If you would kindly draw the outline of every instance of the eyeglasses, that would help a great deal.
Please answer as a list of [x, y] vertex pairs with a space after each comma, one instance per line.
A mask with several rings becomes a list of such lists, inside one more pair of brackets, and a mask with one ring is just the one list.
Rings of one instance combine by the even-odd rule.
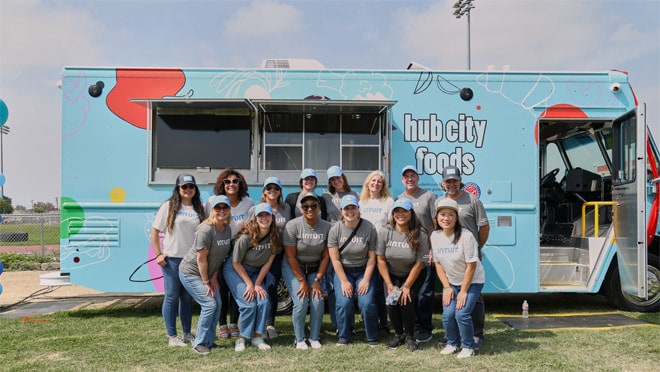
[[186, 184], [179, 186], [180, 188], [185, 190], [188, 189], [195, 189], [195, 185], [193, 184]]
[[223, 210], [227, 210], [231, 208], [230, 207], [226, 205], [217, 205], [212, 208], [215, 210], [219, 210], [219, 211]]
[[236, 184], [237, 184], [241, 181], [237, 178], [233, 179], [224, 179], [223, 182], [225, 185]]
[[314, 204], [303, 204], [302, 203], [301, 208], [306, 211], [311, 209], [313, 211], [317, 209], [319, 205], [316, 203], [312, 203]]
[[277, 191], [280, 191], [280, 187], [277, 187], [279, 186], [272, 184], [270, 184], [265, 187], [266, 192], [267, 191], [271, 191], [273, 190]]

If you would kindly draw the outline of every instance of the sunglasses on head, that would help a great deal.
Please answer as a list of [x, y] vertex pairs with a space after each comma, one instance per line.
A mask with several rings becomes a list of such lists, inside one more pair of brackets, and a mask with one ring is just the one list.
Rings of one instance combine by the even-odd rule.
[[265, 187], [266, 192], [267, 191], [271, 191], [273, 190], [277, 191], [280, 191], [280, 187], [274, 184], [270, 184]]
[[241, 181], [237, 178], [233, 179], [224, 179], [223, 182], [226, 185], [233, 184], [237, 184]]
[[180, 188], [185, 190], [188, 189], [195, 189], [195, 185], [191, 184], [186, 184], [179, 186]]
[[306, 211], [310, 209], [313, 211], [317, 209], [318, 208], [318, 204], [316, 203], [312, 203], [314, 204], [303, 204], [302, 203], [301, 208]]

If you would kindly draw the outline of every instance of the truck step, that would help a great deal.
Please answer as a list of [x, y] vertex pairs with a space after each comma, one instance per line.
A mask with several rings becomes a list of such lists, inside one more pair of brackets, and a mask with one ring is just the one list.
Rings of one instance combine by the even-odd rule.
[[540, 267], [540, 282], [541, 286], [554, 285], [559, 285], [582, 286], [586, 285], [589, 275], [589, 267], [590, 266], [573, 262], [541, 262]]

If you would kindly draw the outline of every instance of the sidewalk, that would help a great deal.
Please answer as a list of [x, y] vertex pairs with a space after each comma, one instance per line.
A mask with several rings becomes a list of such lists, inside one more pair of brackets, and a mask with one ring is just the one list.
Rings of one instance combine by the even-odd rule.
[[[162, 294], [156, 293], [105, 293], [74, 284], [64, 286], [50, 287], [40, 285], [40, 276], [49, 272], [43, 271], [28, 271], [8, 272], [4, 271], [0, 276], [0, 283], [4, 289], [0, 297], [0, 317], [11, 318], [45, 314], [57, 311], [70, 310], [80, 308], [86, 308], [95, 309], [124, 304], [137, 307], [150, 306], [158, 306], [158, 302], [162, 303]], [[42, 294], [28, 299], [22, 304], [8, 308], [38, 291], [43, 291], [51, 287], [52, 292]]]

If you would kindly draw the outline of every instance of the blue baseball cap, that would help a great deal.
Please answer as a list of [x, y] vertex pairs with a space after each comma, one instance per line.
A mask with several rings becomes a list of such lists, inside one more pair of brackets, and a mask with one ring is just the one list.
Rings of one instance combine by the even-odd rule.
[[310, 168], [307, 168], [303, 169], [300, 175], [300, 179], [302, 179], [312, 176], [316, 178], [318, 178], [315, 170]]
[[392, 211], [393, 211], [398, 208], [402, 208], [408, 211], [412, 209], [413, 209], [413, 205], [411, 201], [407, 198], [399, 198], [394, 203]]
[[410, 165], [406, 165], [402, 170], [401, 172], [402, 176], [408, 171], [411, 170], [415, 172], [415, 173], [419, 175], [419, 173], [417, 169], [414, 166]]
[[347, 195], [344, 195], [341, 200], [341, 209], [343, 209], [351, 205], [358, 207], [359, 207], [359, 202], [356, 196], [351, 194]]
[[341, 177], [343, 173], [343, 171], [341, 167], [337, 166], [330, 166], [332, 167], [328, 168], [327, 173], [328, 179], [332, 178], [333, 177]]
[[258, 216], [260, 213], [264, 213], [265, 212], [270, 214], [271, 216], [273, 213], [273, 211], [271, 206], [267, 203], [259, 203], [255, 208], [254, 212], [254, 216]]
[[282, 187], [280, 179], [277, 177], [268, 177], [264, 182], [263, 186], [264, 188], [268, 185], [270, 184], [274, 184], [281, 188]]
[[225, 204], [230, 207], [231, 207], [230, 201], [229, 200], [227, 196], [223, 195], [213, 195], [208, 199], [208, 203], [212, 208], [216, 206], [218, 204]]

